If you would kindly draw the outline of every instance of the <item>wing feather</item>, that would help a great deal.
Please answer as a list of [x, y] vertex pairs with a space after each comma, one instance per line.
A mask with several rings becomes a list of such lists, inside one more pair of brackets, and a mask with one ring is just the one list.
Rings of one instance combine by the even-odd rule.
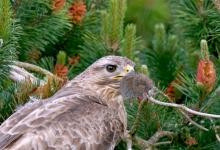
[[14, 128], [16, 124], [17, 124], [23, 119], [30, 113], [35, 109], [39, 107], [43, 104], [43, 101], [35, 101], [31, 103], [27, 103], [26, 105], [19, 109], [13, 114], [4, 122], [2, 124], [0, 127], [0, 149], [2, 149], [9, 145], [11, 143], [16, 140], [20, 137], [20, 134], [10, 133], [8, 133], [9, 130]]
[[[11, 149], [16, 150], [16, 146], [29, 147], [36, 147], [40, 144], [48, 148], [63, 149], [65, 146], [65, 149], [79, 149], [85, 147], [88, 149], [112, 149], [120, 138], [120, 137], [123, 132], [123, 125], [120, 120], [117, 114], [117, 111], [110, 109], [106, 106], [99, 103], [96, 97], [90, 96], [66, 96], [64, 97], [59, 97], [59, 98], [46, 101], [40, 104], [34, 104], [25, 108], [25, 107], [20, 110], [11, 116], [0, 128], [0, 149], [7, 148]], [[30, 136], [37, 140], [30, 140]], [[26, 112], [23, 115], [22, 112]], [[12, 123], [16, 122], [16, 124]], [[29, 142], [22, 142], [27, 141]]]
[[3, 149], [7, 146], [14, 141], [19, 138], [19, 135], [14, 135], [4, 134], [0, 133], [0, 149]]
[[[61, 146], [67, 145], [73, 149], [75, 149], [70, 146], [74, 146], [77, 150], [81, 147], [86, 147], [86, 149], [97, 150], [105, 149], [106, 150], [113, 149], [121, 137], [124, 132], [123, 124], [121, 123], [120, 119], [115, 111], [110, 109], [106, 106], [96, 103], [87, 103], [82, 105], [74, 110], [74, 108], [64, 113], [56, 118], [53, 123], [50, 127], [53, 133], [57, 133], [56, 138], [63, 139]], [[58, 147], [59, 150], [60, 143], [56, 145], [56, 139], [52, 140], [49, 142], [52, 143], [53, 147]], [[48, 137], [48, 139], [52, 139], [55, 137], [53, 134], [46, 134]]]
[[26, 133], [27, 133], [35, 129], [39, 128], [54, 119], [57, 115], [61, 114], [67, 110], [68, 108], [73, 106], [79, 104], [79, 102], [77, 103], [72, 102], [72, 106], [68, 105], [70, 102], [68, 101], [64, 101], [65, 98], [57, 98], [59, 99], [51, 100], [37, 101], [26, 105], [22, 108], [20, 109], [16, 112], [3, 123], [0, 127], [0, 149], [2, 149], [10, 144]]

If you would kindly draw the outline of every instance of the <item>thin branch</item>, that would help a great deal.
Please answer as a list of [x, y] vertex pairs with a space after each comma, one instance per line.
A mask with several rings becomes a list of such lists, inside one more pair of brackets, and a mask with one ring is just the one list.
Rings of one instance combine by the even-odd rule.
[[127, 140], [127, 150], [132, 150], [132, 140]]
[[209, 118], [220, 118], [220, 115], [212, 114], [205, 113], [196, 111], [189, 108], [184, 105], [182, 105], [174, 103], [170, 103], [164, 102], [157, 100], [145, 93], [144, 95], [144, 99], [147, 100], [148, 100], [153, 103], [164, 106], [178, 108], [183, 110], [192, 114], [201, 116]]
[[156, 146], [171, 144], [173, 142], [171, 141], [166, 141], [162, 142], [158, 142], [153, 145]]
[[[158, 131], [148, 140], [147, 141], [139, 137], [135, 136], [133, 138], [134, 142], [142, 148], [140, 149], [146, 149], [151, 147], [161, 145], [157, 143], [161, 138], [167, 136], [171, 138], [172, 139], [173, 139], [174, 133], [169, 131]], [[172, 141], [169, 141], [169, 145], [170, 143]], [[168, 144], [167, 141], [166, 144]]]
[[[197, 127], [205, 131], [208, 131], [208, 129], [197, 123], [190, 118], [182, 109], [178, 108], [178, 110], [187, 120], [188, 118], [188, 121]], [[158, 89], [155, 90], [157, 91], [168, 99], [169, 102], [172, 102], [172, 100], [165, 94], [160, 90]]]
[[218, 126], [214, 126], [214, 130], [215, 132], [216, 138], [218, 141], [219, 143], [220, 141], [220, 137], [217, 130], [220, 129], [220, 127]]
[[51, 76], [58, 79], [59, 80], [63, 80], [47, 70], [40, 67], [36, 65], [23, 62], [15, 61], [13, 61], [13, 64], [19, 67], [24, 68], [28, 70], [29, 70], [43, 74], [49, 76]]
[[2, 47], [4, 42], [3, 43], [3, 39], [0, 38], [0, 49]]
[[31, 79], [29, 80], [33, 83], [36, 83], [40, 80], [37, 78], [32, 74], [28, 72], [24, 69], [17, 66], [11, 65], [10, 64], [11, 69], [10, 70], [10, 76], [9, 74], [10, 79], [11, 79], [16, 82], [22, 82], [26, 80], [27, 79]]
[[129, 132], [127, 130], [125, 134], [124, 140], [127, 144], [127, 150], [132, 150], [132, 138], [131, 134], [127, 133]]
[[191, 123], [202, 130], [206, 131], [210, 130], [206, 128], [192, 120], [183, 110], [179, 109], [180, 112], [182, 113], [184, 117], [188, 119], [189, 122], [190, 120], [190, 124]]
[[148, 141], [148, 143], [153, 144], [154, 144], [158, 141], [159, 141], [160, 138], [167, 136], [171, 138], [173, 138], [174, 133], [169, 131], [157, 131]]
[[211, 123], [213, 124], [213, 128], [215, 133], [216, 138], [218, 141], [219, 143], [220, 141], [220, 137], [218, 133], [218, 129], [220, 129], [220, 126], [215, 126], [215, 125], [214, 121], [210, 118]]

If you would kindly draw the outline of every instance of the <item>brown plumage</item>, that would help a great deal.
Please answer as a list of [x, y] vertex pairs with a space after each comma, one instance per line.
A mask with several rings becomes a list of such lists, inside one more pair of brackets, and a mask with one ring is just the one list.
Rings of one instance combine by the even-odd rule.
[[115, 146], [123, 137], [126, 130], [127, 120], [126, 113], [121, 94], [120, 96], [119, 87], [121, 78], [131, 71], [134, 64], [133, 62], [126, 58], [117, 56], [108, 56], [100, 59], [81, 74], [71, 81], [53, 96], [46, 100], [29, 103], [24, 106], [17, 111], [0, 126], [0, 149], [13, 150], [50, 150], [54, 149], [61, 150], [68, 150], [72, 149], [81, 150], [112, 150]]

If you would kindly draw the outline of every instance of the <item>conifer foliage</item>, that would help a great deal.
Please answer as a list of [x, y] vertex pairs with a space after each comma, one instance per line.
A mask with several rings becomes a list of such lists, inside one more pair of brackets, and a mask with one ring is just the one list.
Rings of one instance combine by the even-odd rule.
[[0, 3], [0, 27], [0, 89], [4, 88], [2, 87], [4, 83], [2, 82], [7, 78], [9, 71], [9, 67], [10, 61], [16, 58], [16, 54], [17, 52], [16, 50], [18, 46], [18, 39], [21, 33], [21, 28], [19, 24], [17, 24], [17, 20], [13, 19], [12, 18], [13, 13], [11, 4], [10, 3], [8, 0], [2, 0]]
[[220, 24], [219, 15], [219, 1], [217, 0], [181, 0], [180, 1], [170, 0], [171, 6], [175, 18], [175, 23], [177, 28], [180, 32], [179, 33], [196, 47], [198, 48], [199, 44], [198, 40], [205, 39], [208, 41], [210, 52], [211, 52], [216, 55], [218, 55], [219, 47], [219, 38], [220, 40], [219, 33], [219, 28]]
[[[151, 78], [159, 92], [155, 94], [155, 98], [163, 102], [176, 103], [204, 113], [220, 114], [220, 61], [219, 57], [220, 43], [220, 5], [219, 0], [171, 0], [163, 2], [171, 9], [169, 22], [155, 23], [154, 32], [151, 39], [145, 39], [136, 35], [141, 32], [132, 21], [126, 20], [127, 0], [8, 0], [0, 0], [0, 124], [23, 104], [33, 101], [50, 97], [66, 83], [80, 73], [97, 59], [107, 55], [121, 55], [129, 58], [136, 62], [137, 71], [143, 73]], [[131, 105], [127, 100], [125, 103], [128, 114], [128, 130], [135, 131], [135, 135], [148, 142], [148, 148], [167, 149], [220, 149], [220, 120], [198, 116], [176, 109], [160, 106], [144, 101], [139, 97], [139, 101], [133, 100]], [[143, 149], [142, 143], [134, 142], [133, 149]], [[115, 149], [122, 150], [127, 148], [125, 143], [121, 142]], [[136, 13], [132, 18], [141, 18], [141, 16], [135, 17]], [[150, 43], [146, 46], [143, 41]], [[155, 135], [159, 138], [155, 141]], [[144, 25], [136, 25], [143, 27]]]

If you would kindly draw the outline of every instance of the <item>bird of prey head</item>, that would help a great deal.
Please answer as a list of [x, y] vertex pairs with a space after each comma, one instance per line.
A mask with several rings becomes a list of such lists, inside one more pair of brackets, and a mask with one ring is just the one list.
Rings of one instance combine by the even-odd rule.
[[70, 88], [73, 87], [78, 86], [81, 91], [83, 90], [92, 95], [97, 94], [103, 99], [110, 99], [119, 95], [120, 95], [120, 83], [121, 79], [129, 73], [134, 71], [134, 66], [135, 66], [134, 62], [125, 57], [117, 56], [105, 56], [107, 57], [103, 57], [95, 62], [87, 69], [73, 80], [65, 86]]
[[134, 71], [134, 62], [125, 57], [115, 56], [107, 56], [98, 60], [94, 63], [86, 70], [75, 79], [86, 80], [86, 82], [97, 83], [105, 85], [113, 83], [119, 83], [122, 78], [123, 77], [129, 73], [129, 72]]

